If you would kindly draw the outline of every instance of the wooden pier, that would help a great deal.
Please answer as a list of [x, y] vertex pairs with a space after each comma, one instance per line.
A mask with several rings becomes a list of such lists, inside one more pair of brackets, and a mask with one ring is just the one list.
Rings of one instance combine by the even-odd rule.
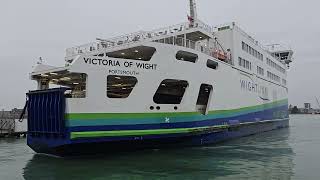
[[[17, 124], [20, 123], [18, 120], [12, 119], [0, 119], [0, 138], [13, 137], [26, 137], [27, 133], [27, 131], [26, 129], [22, 129], [16, 126], [20, 126]], [[24, 121], [26, 121], [25, 119]]]
[[2, 110], [2, 113], [0, 110], [0, 138], [13, 137], [26, 137], [27, 133], [27, 120], [25, 119], [19, 121], [19, 117], [18, 117], [20, 112], [18, 109], [14, 109], [11, 111], [6, 111]]

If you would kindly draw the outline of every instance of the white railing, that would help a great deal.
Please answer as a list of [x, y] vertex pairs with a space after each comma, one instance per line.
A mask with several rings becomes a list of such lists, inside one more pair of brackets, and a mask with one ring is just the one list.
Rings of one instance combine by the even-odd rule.
[[75, 47], [69, 48], [66, 51], [66, 57], [68, 57], [84, 53], [86, 53], [102, 49], [112, 48], [118, 46], [129, 45], [133, 43], [141, 42], [150, 40], [155, 39], [162, 36], [168, 36], [168, 35], [187, 30], [195, 28], [199, 28], [211, 34], [213, 33], [213, 29], [211, 26], [207, 25], [201, 21], [197, 20], [192, 28], [189, 23], [182, 23], [163, 28], [157, 29], [150, 31], [141, 31], [129, 34], [116, 37], [109, 39], [97, 39], [97, 42], [95, 42]]
[[220, 58], [224, 58], [222, 56], [226, 57], [225, 58], [223, 61], [229, 64], [233, 65], [232, 57], [231, 57], [230, 53], [224, 52], [219, 47], [217, 44], [204, 44], [198, 43], [194, 41], [188, 39], [173, 37], [167, 37], [169, 38], [160, 39], [152, 41], [155, 42], [167, 44], [189, 48], [208, 55], [217, 59], [223, 60]]
[[154, 40], [154, 42], [158, 42], [161, 43], [174, 45], [179, 46], [186, 47], [191, 49], [198, 50], [196, 46], [196, 42], [188, 39], [173, 37], [170, 37], [162, 39]]

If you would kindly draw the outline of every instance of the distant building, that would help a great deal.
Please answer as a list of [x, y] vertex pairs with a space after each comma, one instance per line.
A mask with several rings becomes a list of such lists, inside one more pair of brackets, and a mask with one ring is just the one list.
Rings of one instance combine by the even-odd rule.
[[20, 136], [22, 133], [25, 137], [27, 130], [27, 116], [26, 114], [20, 119], [21, 114], [23, 113], [23, 109], [19, 109], [15, 108], [10, 111], [6, 111], [4, 110], [0, 111], [0, 139], [1, 137], [14, 136]]
[[304, 108], [297, 108], [297, 106], [294, 106], [290, 105], [289, 108], [289, 112], [292, 114], [320, 114], [320, 109], [312, 109], [311, 104], [312, 103], [304, 103]]
[[310, 108], [311, 110], [311, 103], [304, 103], [304, 108], [309, 110]]
[[[23, 109], [19, 109], [15, 108], [10, 111], [6, 111], [4, 110], [0, 111], [0, 119], [19, 119], [22, 113], [23, 113]], [[27, 114], [26, 115], [25, 113], [24, 118], [27, 118]]]

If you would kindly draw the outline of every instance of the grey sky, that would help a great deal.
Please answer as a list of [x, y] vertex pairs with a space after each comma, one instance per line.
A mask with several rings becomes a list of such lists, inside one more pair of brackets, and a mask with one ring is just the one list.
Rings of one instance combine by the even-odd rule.
[[[188, 0], [67, 0], [0, 0], [0, 80], [1, 84], [0, 97], [0, 109], [7, 109], [24, 106], [25, 94], [29, 89], [35, 89], [35, 83], [28, 79], [28, 75], [40, 55], [49, 64], [60, 66], [64, 64], [65, 48], [94, 41], [96, 37], [106, 38], [141, 30], [149, 30], [186, 21], [188, 10]], [[292, 65], [289, 73], [289, 100], [291, 104], [297, 104], [301, 106], [303, 102], [310, 102], [315, 106], [315, 96], [320, 97], [320, 50], [319, 39], [320, 29], [319, 12], [320, 2], [316, 0], [257, 0], [198, 0], [198, 14], [200, 19], [211, 25], [216, 25], [234, 21], [255, 38], [264, 44], [277, 43], [288, 43], [295, 51], [295, 61]]]

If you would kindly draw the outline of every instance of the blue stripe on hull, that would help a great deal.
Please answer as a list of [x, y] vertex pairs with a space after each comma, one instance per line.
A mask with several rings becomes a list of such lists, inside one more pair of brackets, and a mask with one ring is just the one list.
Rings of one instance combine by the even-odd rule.
[[[203, 134], [186, 136], [180, 135], [157, 135], [147, 136], [142, 139], [137, 139], [133, 137], [116, 137], [104, 138], [86, 139], [72, 140], [74, 141], [66, 140], [62, 140], [58, 142], [54, 142], [47, 138], [39, 138], [32, 137], [28, 139], [28, 144], [32, 146], [32, 145], [36, 145], [37, 149], [33, 148], [36, 152], [52, 154], [60, 156], [68, 156], [84, 154], [101, 153], [105, 153], [109, 151], [127, 151], [136, 149], [153, 148], [169, 147], [190, 146], [194, 146], [210, 144], [219, 142], [234, 138], [245, 136], [276, 129], [288, 127], [289, 123], [289, 119], [284, 119], [286, 120], [273, 121], [266, 123], [253, 123], [255, 124], [241, 126], [237, 128], [224, 130], [224, 131], [208, 133], [209, 134]], [[47, 144], [39, 144], [39, 142], [43, 142], [44, 139]]]

